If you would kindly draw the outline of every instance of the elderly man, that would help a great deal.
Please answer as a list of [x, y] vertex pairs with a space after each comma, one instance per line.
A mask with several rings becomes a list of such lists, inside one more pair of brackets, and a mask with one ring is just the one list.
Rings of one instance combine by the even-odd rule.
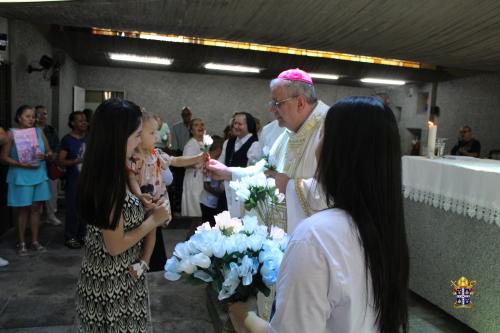
[[[283, 72], [275, 79], [270, 82], [272, 100], [269, 105], [271, 111], [275, 116], [280, 127], [286, 127], [285, 131], [279, 136], [270, 149], [269, 155], [276, 168], [276, 172], [267, 171], [268, 175], [275, 178], [277, 186], [281, 192], [286, 194], [286, 205], [279, 205], [278, 209], [279, 216], [272, 223], [279, 225], [289, 232], [293, 231], [298, 222], [315, 211], [325, 208], [326, 203], [320, 198], [313, 179], [317, 164], [315, 154], [316, 148], [320, 140], [320, 132], [328, 109], [327, 105], [317, 99], [312, 79], [307, 73], [299, 69], [292, 69]], [[264, 171], [265, 161], [261, 160], [256, 165], [245, 168], [228, 167], [218, 161], [210, 160], [205, 167], [216, 177], [228, 180], [242, 177]]]
[[451, 155], [458, 155], [474, 157], [480, 157], [481, 146], [479, 141], [473, 138], [471, 127], [466, 125], [461, 127], [459, 131], [460, 136], [457, 144], [453, 147], [451, 151]]
[[178, 152], [178, 155], [181, 155], [185, 145], [190, 138], [189, 127], [192, 115], [191, 109], [188, 107], [184, 107], [181, 112], [182, 121], [177, 123], [172, 126], [172, 149]]

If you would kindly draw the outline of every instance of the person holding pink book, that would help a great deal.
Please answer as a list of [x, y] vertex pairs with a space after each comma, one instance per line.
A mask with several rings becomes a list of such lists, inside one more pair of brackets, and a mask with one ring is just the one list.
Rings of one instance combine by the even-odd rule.
[[9, 140], [2, 149], [1, 160], [9, 166], [7, 176], [8, 190], [7, 205], [14, 208], [14, 212], [17, 219], [18, 229], [18, 238], [17, 253], [21, 256], [28, 255], [25, 238], [26, 225], [29, 221], [31, 225], [31, 247], [38, 252], [46, 250], [38, 241], [38, 233], [41, 207], [42, 203], [50, 199], [51, 194], [48, 182], [47, 170], [45, 160], [51, 158], [52, 154], [46, 138], [41, 128], [34, 128], [35, 120], [35, 114], [33, 108], [27, 105], [22, 105], [16, 110], [15, 121], [19, 125], [8, 132]]

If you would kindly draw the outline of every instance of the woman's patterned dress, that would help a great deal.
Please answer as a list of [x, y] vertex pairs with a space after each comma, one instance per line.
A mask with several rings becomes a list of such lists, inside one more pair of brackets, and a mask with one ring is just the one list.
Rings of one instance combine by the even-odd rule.
[[[149, 319], [148, 292], [144, 274], [137, 280], [128, 273], [128, 266], [139, 261], [142, 253], [142, 240], [126, 251], [114, 257], [108, 254], [105, 248], [101, 230], [89, 224], [86, 242], [86, 250], [82, 263], [80, 279], [77, 285], [77, 323], [79, 332], [144, 332], [148, 331]], [[127, 191], [123, 211], [125, 232], [136, 228], [143, 222], [144, 214], [143, 207], [138, 198]]]

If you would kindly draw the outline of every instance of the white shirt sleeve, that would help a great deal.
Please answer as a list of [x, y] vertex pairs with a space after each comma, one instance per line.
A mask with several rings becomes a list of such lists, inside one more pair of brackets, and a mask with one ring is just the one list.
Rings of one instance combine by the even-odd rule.
[[264, 172], [266, 161], [262, 159], [254, 165], [246, 167], [247, 168], [233, 167], [229, 167], [230, 172], [231, 170], [232, 176], [232, 180], [237, 180], [243, 177], [247, 176], [251, 176], [256, 174], [260, 172]]
[[260, 145], [258, 141], [254, 141], [247, 152], [248, 164], [251, 165], [252, 165], [258, 162], [261, 158], [261, 150]]
[[276, 299], [276, 312], [270, 323], [269, 332], [275, 333], [312, 332], [325, 332], [327, 323], [332, 311], [332, 305], [328, 299], [330, 288], [331, 278], [327, 260], [317, 247], [305, 240], [298, 240], [290, 243], [281, 264], [277, 286]]
[[225, 140], [223, 144], [221, 155], [219, 157], [218, 161], [222, 163], [225, 163], [226, 153], [226, 151], [228, 140]]

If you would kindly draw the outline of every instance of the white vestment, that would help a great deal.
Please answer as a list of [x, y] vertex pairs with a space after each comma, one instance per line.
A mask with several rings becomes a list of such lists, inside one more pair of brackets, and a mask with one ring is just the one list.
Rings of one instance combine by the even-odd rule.
[[274, 120], [263, 127], [261, 132], [259, 136], [259, 143], [261, 148], [262, 156], [263, 157], [268, 154], [270, 150], [279, 136], [286, 130], [284, 127], [280, 127], [278, 121]]
[[[320, 132], [329, 107], [319, 100], [312, 112], [296, 133], [286, 129], [275, 141], [270, 151], [270, 159], [275, 165], [277, 171], [285, 174], [290, 178], [285, 195], [286, 205], [280, 205], [277, 210], [279, 216], [273, 220], [274, 224], [284, 229], [289, 233], [293, 232], [299, 221], [317, 211], [327, 208], [326, 203], [319, 191], [313, 178], [316, 171], [317, 163], [315, 154], [317, 146], [320, 140]], [[245, 168], [230, 168], [234, 180], [264, 171], [265, 161], [261, 160], [256, 165]]]
[[[281, 227], [290, 234], [292, 233], [301, 220], [317, 211], [327, 208], [326, 201], [316, 185], [316, 181], [313, 178], [315, 174], [317, 165], [316, 154], [316, 148], [320, 141], [320, 133], [329, 107], [319, 100], [312, 112], [296, 133], [287, 129], [277, 138], [269, 153], [269, 162], [275, 166], [277, 171], [286, 174], [290, 179], [287, 185], [284, 204], [277, 205], [271, 224]], [[257, 303], [259, 315], [266, 320], [270, 319], [271, 308], [274, 297], [274, 286], [271, 290], [271, 297], [266, 297], [259, 292], [257, 299]], [[234, 180], [260, 172], [265, 170], [266, 161], [262, 160], [255, 165], [245, 168], [230, 168]], [[231, 188], [232, 195], [236, 195]]]

